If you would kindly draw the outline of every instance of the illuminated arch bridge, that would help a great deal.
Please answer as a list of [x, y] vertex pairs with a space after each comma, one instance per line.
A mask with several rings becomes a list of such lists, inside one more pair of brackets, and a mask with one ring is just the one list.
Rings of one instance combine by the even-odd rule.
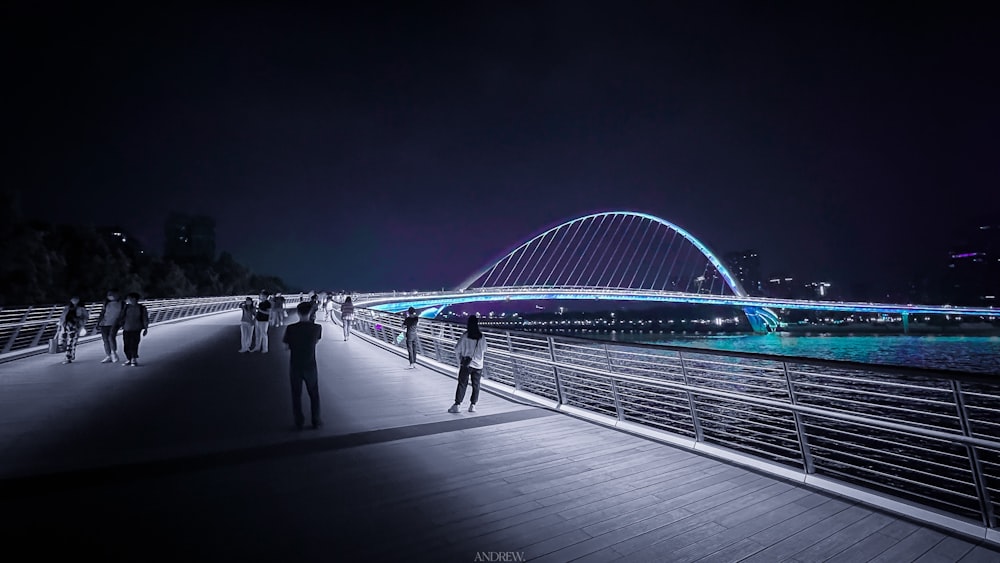
[[682, 228], [656, 216], [637, 212], [615, 211], [588, 215], [565, 222], [530, 239], [473, 275], [453, 291], [392, 295], [359, 296], [356, 304], [393, 312], [405, 310], [411, 306], [422, 309], [422, 316], [434, 317], [449, 305], [481, 301], [602, 299], [621, 301], [674, 302], [742, 307], [755, 331], [762, 332], [778, 327], [778, 318], [773, 308], [889, 313], [903, 314], [905, 324], [908, 313], [947, 313], [998, 316], [1000, 311], [992, 309], [790, 300], [751, 297], [724, 263], [704, 244]]

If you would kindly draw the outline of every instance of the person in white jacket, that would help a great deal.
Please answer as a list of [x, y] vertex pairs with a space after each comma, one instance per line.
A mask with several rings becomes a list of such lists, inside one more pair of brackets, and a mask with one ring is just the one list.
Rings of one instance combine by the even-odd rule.
[[487, 342], [478, 325], [478, 317], [473, 315], [468, 318], [466, 331], [457, 342], [454, 350], [459, 359], [460, 367], [454, 405], [447, 411], [451, 413], [459, 413], [470, 379], [472, 384], [472, 392], [469, 412], [475, 412], [480, 392], [480, 386], [485, 354], [487, 350]]

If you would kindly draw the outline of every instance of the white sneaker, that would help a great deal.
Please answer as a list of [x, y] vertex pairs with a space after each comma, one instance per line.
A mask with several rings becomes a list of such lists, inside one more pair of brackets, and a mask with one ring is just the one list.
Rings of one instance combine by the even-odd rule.
[[460, 411], [460, 405], [456, 404], [455, 404], [447, 410], [450, 413], [459, 413]]
[[110, 363], [113, 361], [111, 355], [107, 356], [100, 362], [103, 363]]
[[119, 362], [120, 360], [119, 355], [115, 352], [113, 352], [111, 358], [112, 362], [115, 363]]
[[476, 405], [471, 403], [468, 409], [468, 412], [473, 413], [471, 412], [476, 412]]

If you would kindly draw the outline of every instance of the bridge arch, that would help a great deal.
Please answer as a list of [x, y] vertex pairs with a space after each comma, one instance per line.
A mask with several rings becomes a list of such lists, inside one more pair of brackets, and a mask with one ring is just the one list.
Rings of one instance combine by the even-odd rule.
[[519, 245], [497, 261], [486, 266], [460, 284], [458, 290], [509, 286], [530, 287], [606, 287], [622, 289], [643, 289], [692, 293], [725, 294], [727, 290], [737, 297], [748, 296], [747, 292], [733, 273], [705, 244], [681, 227], [654, 215], [631, 211], [610, 211], [578, 217], [551, 228]]

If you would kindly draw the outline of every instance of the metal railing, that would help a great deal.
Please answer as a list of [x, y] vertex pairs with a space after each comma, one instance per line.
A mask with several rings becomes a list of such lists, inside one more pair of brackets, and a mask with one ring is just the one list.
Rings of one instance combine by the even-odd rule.
[[[1000, 498], [1000, 378], [843, 362], [636, 344], [624, 344], [520, 332], [483, 329], [489, 346], [483, 376], [515, 393], [603, 423], [745, 463], [1000, 544], [997, 526]], [[418, 328], [419, 354], [456, 369], [459, 363], [452, 350], [464, 327], [451, 323], [421, 318]], [[391, 347], [402, 330], [402, 315], [357, 308], [353, 329]]]
[[[58, 326], [65, 304], [0, 310], [0, 358], [13, 352], [34, 350], [45, 344], [58, 333]], [[141, 301], [148, 308], [150, 325], [212, 313], [219, 313], [237, 309], [247, 295], [232, 296], [152, 300]], [[92, 303], [87, 305], [89, 315], [86, 325], [89, 334], [95, 333], [103, 303]], [[285, 304], [299, 303], [300, 295], [288, 295]]]

